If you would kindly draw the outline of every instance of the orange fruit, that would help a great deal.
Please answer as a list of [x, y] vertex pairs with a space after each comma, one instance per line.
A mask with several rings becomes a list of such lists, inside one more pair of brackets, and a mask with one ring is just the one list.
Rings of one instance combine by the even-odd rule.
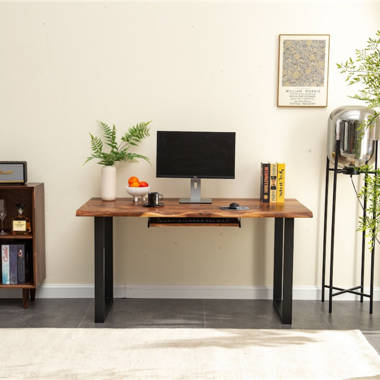
[[137, 177], [133, 176], [132, 176], [128, 179], [128, 183], [131, 184], [132, 182], [136, 182], [139, 183], [139, 179]]
[[130, 183], [129, 182], [129, 187], [139, 187], [140, 186], [139, 182], [135, 181]]
[[140, 187], [148, 187], [149, 185], [147, 182], [143, 181], [142, 180], [139, 184]]

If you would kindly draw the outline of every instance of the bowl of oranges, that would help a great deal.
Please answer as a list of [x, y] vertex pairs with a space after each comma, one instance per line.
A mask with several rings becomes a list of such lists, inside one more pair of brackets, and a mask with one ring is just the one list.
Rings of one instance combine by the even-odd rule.
[[145, 181], [141, 181], [135, 176], [131, 176], [128, 180], [128, 185], [126, 188], [127, 193], [131, 195], [133, 198], [133, 202], [137, 203], [140, 199], [140, 198], [144, 198], [148, 193], [150, 190], [149, 184]]

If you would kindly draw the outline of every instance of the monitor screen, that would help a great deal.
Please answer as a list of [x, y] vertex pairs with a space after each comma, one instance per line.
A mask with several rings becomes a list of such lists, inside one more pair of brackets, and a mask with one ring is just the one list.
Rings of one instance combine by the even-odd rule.
[[157, 131], [157, 160], [156, 173], [157, 177], [164, 177], [187, 178], [195, 177], [202, 178], [235, 178], [235, 132], [189, 132]]

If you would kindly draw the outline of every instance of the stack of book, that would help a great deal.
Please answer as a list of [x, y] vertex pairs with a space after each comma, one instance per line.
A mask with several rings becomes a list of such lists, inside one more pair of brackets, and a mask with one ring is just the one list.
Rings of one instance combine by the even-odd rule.
[[285, 163], [261, 163], [261, 170], [260, 193], [260, 201], [266, 203], [283, 203], [285, 200]]
[[6, 244], [1, 246], [1, 262], [2, 284], [24, 284], [26, 281], [26, 271], [25, 248], [25, 244]]

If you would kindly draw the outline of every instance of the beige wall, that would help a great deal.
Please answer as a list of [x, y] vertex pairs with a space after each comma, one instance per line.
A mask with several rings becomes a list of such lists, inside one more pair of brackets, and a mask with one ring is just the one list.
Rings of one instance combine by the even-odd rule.
[[[137, 175], [167, 196], [187, 196], [189, 189], [188, 179], [155, 179], [155, 130], [237, 131], [236, 180], [203, 180], [203, 196], [257, 197], [259, 190], [259, 161], [282, 161], [287, 163], [286, 196], [297, 198], [314, 212], [314, 219], [295, 221], [295, 286], [312, 286], [320, 284], [323, 196], [327, 119], [332, 109], [353, 101], [346, 97], [353, 91], [346, 86], [334, 64], [347, 58], [379, 28], [380, 3], [375, 1], [283, 2], [265, 1], [239, 2], [93, 2], [28, 2], [0, 2], [0, 111], [1, 119], [0, 160], [28, 160], [29, 180], [46, 184], [47, 284], [84, 284], [93, 282], [93, 220], [75, 217], [75, 210], [91, 196], [99, 195], [100, 167], [94, 164], [81, 165], [89, 152], [88, 132], [99, 133], [96, 120], [115, 122], [121, 132], [137, 121], [152, 120], [152, 136], [142, 144], [140, 151], [151, 157], [152, 165], [144, 163], [123, 164], [118, 167], [118, 196], [125, 196], [124, 188], [130, 175]], [[136, 219], [116, 219], [115, 276], [119, 284], [244, 285], [270, 285], [272, 280], [273, 250], [273, 221], [244, 221], [241, 230], [216, 228], [173, 229], [147, 229], [145, 221]], [[331, 33], [329, 104], [327, 109], [280, 109], [276, 107], [277, 69], [277, 40], [280, 33]], [[354, 220], [358, 209], [348, 177], [339, 180], [337, 234], [337, 282], [348, 285], [358, 280], [359, 256], [354, 254], [359, 242]], [[380, 272], [376, 269], [377, 284], [380, 284]]]

